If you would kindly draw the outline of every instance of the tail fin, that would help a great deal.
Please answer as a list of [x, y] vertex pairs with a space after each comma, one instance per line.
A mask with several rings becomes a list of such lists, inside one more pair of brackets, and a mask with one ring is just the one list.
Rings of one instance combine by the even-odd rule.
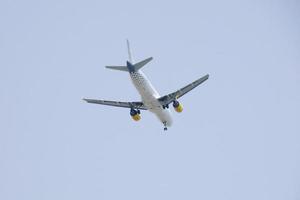
[[106, 68], [116, 70], [128, 72], [134, 72], [139, 70], [140, 69], [152, 60], [154, 58], [150, 57], [148, 58], [135, 64], [133, 64], [132, 54], [131, 53], [129, 41], [127, 39], [127, 51], [128, 49], [129, 64], [127, 61], [127, 66], [106, 66]]
[[[114, 70], [116, 70], [128, 72], [133, 72], [137, 71], [147, 64], [148, 63], [154, 58], [150, 57], [148, 58], [133, 65], [132, 66], [130, 62], [129, 65], [130, 66], [106, 66], [106, 68]], [[129, 69], [130, 67], [130, 71]]]
[[129, 40], [127, 38], [126, 42], [127, 40], [127, 46], [128, 56], [129, 62], [133, 64], [132, 53], [131, 52]]

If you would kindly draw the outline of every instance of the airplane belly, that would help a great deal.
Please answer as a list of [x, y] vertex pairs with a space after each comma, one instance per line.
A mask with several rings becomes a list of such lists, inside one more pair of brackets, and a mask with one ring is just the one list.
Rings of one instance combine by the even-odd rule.
[[130, 74], [131, 78], [132, 81], [134, 85], [142, 97], [145, 96], [153, 96], [157, 98], [159, 97], [159, 95], [157, 91], [154, 88], [145, 75], [140, 71], [139, 72], [135, 72]]
[[158, 108], [158, 109], [149, 110], [154, 113], [161, 122], [166, 124], [166, 126], [170, 127], [172, 124], [172, 120], [170, 111], [167, 109]]
[[162, 123], [166, 124], [166, 126], [171, 126], [172, 122], [172, 120], [170, 112], [168, 109], [163, 109], [160, 103], [157, 99], [160, 97], [158, 93], [147, 79], [144, 74], [141, 72], [139, 73], [132, 73], [131, 76], [134, 86], [135, 86], [139, 93], [145, 106], [147, 107], [149, 111], [155, 114]]

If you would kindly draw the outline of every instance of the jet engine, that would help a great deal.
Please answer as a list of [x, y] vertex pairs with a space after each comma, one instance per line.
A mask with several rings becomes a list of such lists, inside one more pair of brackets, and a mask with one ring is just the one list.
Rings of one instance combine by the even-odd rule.
[[141, 118], [140, 114], [140, 110], [131, 109], [130, 112], [130, 114], [133, 120], [135, 121], [139, 121]]
[[174, 106], [175, 111], [179, 113], [183, 111], [183, 107], [182, 104], [180, 104], [176, 99], [173, 103], [173, 108]]

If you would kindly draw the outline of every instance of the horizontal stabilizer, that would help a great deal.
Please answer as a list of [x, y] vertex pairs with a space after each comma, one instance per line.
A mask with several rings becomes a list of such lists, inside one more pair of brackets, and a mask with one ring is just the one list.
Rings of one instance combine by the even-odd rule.
[[148, 58], [135, 64], [134, 63], [134, 68], [136, 72], [138, 70], [148, 63], [153, 59], [153, 57], [149, 57], [151, 58]]
[[[149, 58], [148, 58], [133, 65], [129, 62], [129, 67], [132, 68], [132, 71], [137, 71], [147, 64], [148, 63], [154, 58], [151, 57]], [[106, 68], [114, 70], [124, 71], [127, 72], [132, 72], [130, 71], [129, 71], [128, 66], [106, 66]]]
[[116, 70], [128, 72], [128, 70], [127, 66], [106, 66], [106, 68], [114, 70]]

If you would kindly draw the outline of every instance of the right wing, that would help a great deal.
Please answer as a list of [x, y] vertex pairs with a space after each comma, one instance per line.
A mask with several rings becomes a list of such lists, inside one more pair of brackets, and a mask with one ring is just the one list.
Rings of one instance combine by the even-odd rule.
[[105, 105], [118, 107], [129, 108], [139, 109], [143, 110], [147, 110], [147, 109], [142, 102], [127, 102], [111, 101], [104, 100], [88, 99], [82, 99], [88, 103], [100, 104]]
[[208, 74], [204, 76], [182, 88], [170, 94], [163, 96], [158, 99], [162, 106], [163, 105], [167, 105], [174, 101], [175, 100], [179, 98], [193, 89], [205, 81], [209, 78], [209, 76]]

